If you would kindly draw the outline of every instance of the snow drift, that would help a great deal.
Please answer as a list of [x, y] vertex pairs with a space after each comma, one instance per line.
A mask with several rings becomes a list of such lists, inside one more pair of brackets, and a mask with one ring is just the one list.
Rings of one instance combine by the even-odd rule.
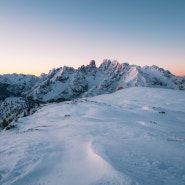
[[53, 103], [45, 106], [34, 114], [28, 117], [20, 118], [16, 124], [15, 128], [7, 131], [3, 130], [0, 134], [0, 184], [5, 185], [35, 185], [39, 184], [46, 185], [114, 185], [165, 185], [185, 185], [185, 179], [185, 96], [184, 91], [155, 88], [140, 88], [138, 87], [121, 90], [113, 94], [99, 96], [91, 98], [84, 98], [61, 103]]

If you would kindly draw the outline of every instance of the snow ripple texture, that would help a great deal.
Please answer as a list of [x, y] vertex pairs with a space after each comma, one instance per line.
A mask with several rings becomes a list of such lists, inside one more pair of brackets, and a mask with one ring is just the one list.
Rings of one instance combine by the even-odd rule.
[[183, 91], [162, 89], [142, 88], [131, 88], [108, 95], [103, 95], [91, 98], [85, 98], [67, 102], [50, 104], [44, 107], [31, 116], [19, 119], [15, 128], [8, 131], [3, 130], [0, 134], [0, 184], [5, 185], [93, 185], [165, 185], [185, 185], [185, 95]]

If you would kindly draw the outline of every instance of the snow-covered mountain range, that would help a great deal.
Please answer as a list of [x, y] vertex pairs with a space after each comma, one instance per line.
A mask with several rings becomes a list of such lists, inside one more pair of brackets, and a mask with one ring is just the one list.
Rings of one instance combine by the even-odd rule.
[[[163, 69], [156, 66], [146, 66], [142, 67], [125, 63], [121, 64], [116, 61], [105, 60], [98, 68], [93, 60], [89, 64], [76, 69], [66, 66], [52, 70], [47, 74], [43, 74], [39, 77], [32, 75], [0, 75], [0, 125], [1, 129], [0, 136], [0, 184], [5, 185], [35, 184], [56, 185], [60, 184], [69, 185], [105, 185], [109, 184], [116, 185], [144, 185], [153, 184], [164, 185], [185, 184], [185, 139], [184, 134], [185, 106], [185, 92], [179, 90], [185, 90], [185, 77], [178, 77]], [[46, 103], [55, 101], [60, 103]]]
[[49, 74], [44, 74], [38, 77], [31, 75], [20, 75], [16, 74], [8, 75], [0, 75], [0, 98], [12, 96], [27, 96], [33, 99], [38, 100], [45, 102], [54, 101], [59, 100], [59, 101], [72, 99], [80, 97], [93, 96], [101, 94], [110, 93], [114, 92], [118, 90], [136, 86], [147, 87], [159, 87], [173, 89], [178, 89], [185, 90], [185, 77], [178, 77], [172, 74], [167, 70], [165, 70], [156, 66], [146, 66], [142, 67], [134, 65], [130, 65], [127, 63], [120, 63], [116, 61], [112, 61], [105, 59], [99, 67], [97, 67], [94, 60], [90, 61], [89, 65], [85, 66], [84, 65], [76, 69], [69, 67], [64, 66], [60, 68], [50, 70]]
[[134, 65], [130, 65], [126, 63], [121, 64], [116, 61], [104, 60], [102, 64], [97, 68], [95, 62], [96, 61], [92, 60], [89, 65], [85, 66], [84, 65], [77, 69], [70, 67], [63, 67], [51, 70], [48, 74], [43, 76], [35, 85], [31, 90], [25, 92], [24, 94], [38, 100], [42, 101], [47, 102], [47, 101], [66, 100], [87, 96], [93, 96], [101, 94], [110, 93], [114, 92], [118, 90], [136, 86], [149, 87], [158, 87], [174, 89], [185, 89], [185, 77], [177, 77], [170, 73], [170, 72], [156, 66], [148, 66], [142, 67]]
[[0, 100], [4, 99], [8, 97], [16, 96], [22, 96], [23, 92], [27, 91], [35, 85], [40, 79], [40, 78], [33, 75], [15, 74], [8, 74], [4, 75], [0, 75]]
[[[1, 124], [4, 118], [10, 123], [23, 115], [28, 114], [24, 112], [25, 103], [28, 104], [31, 99], [34, 106], [38, 107], [37, 102], [52, 102], [56, 101], [60, 102], [66, 100], [71, 100], [76, 98], [96, 96], [96, 95], [113, 93], [113, 92], [130, 87], [152, 87], [185, 90], [185, 77], [178, 77], [172, 74], [167, 70], [165, 70], [156, 66], [146, 66], [142, 67], [134, 65], [130, 65], [127, 63], [120, 63], [116, 61], [112, 61], [105, 59], [98, 68], [94, 60], [90, 61], [89, 65], [80, 67], [77, 69], [65, 66], [60, 68], [50, 70], [49, 74], [43, 74], [39, 77], [32, 75], [14, 74], [0, 75], [0, 104], [1, 108], [0, 119]], [[12, 110], [12, 105], [14, 110], [19, 110], [18, 112], [14, 111], [5, 111], [8, 110]], [[20, 105], [24, 109], [20, 112]], [[17, 97], [16, 102], [14, 97]], [[14, 104], [8, 102], [14, 102]]]

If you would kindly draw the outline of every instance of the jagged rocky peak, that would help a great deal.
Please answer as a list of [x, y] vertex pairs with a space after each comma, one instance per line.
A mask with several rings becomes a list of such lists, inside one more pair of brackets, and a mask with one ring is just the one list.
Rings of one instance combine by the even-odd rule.
[[150, 67], [162, 73], [166, 72], [165, 71], [164, 69], [159, 67], [155, 65], [153, 65]]
[[130, 65], [126, 62], [125, 61], [122, 65], [125, 67], [128, 67]]
[[116, 60], [114, 60], [110, 63], [114, 66], [119, 66], [121, 64]]
[[95, 60], [91, 60], [87, 66], [82, 65], [82, 66], [78, 68], [78, 70], [85, 73], [89, 72], [93, 72], [97, 69]]
[[148, 71], [155, 71], [163, 75], [168, 78], [175, 77], [175, 75], [174, 75], [168, 70], [166, 70], [155, 65], [151, 65], [153, 66], [145, 66], [142, 68]]
[[[180, 78], [173, 75], [167, 70], [165, 70], [156, 66], [148, 66], [142, 67], [135, 65], [130, 65], [127, 63], [120, 63], [116, 60], [104, 59], [100, 66], [96, 68], [96, 62], [92, 59], [87, 66], [83, 65], [77, 69], [70, 67], [65, 66], [56, 69], [54, 68], [47, 74], [42, 75], [39, 79], [35, 77], [29, 78], [27, 77], [29, 83], [25, 87], [24, 83], [20, 84], [20, 80], [13, 80], [18, 85], [4, 83], [10, 80], [15, 78], [6, 76], [0, 76], [0, 98], [8, 97], [14, 95], [14, 91], [18, 93], [15, 95], [22, 95], [20, 94], [30, 97], [34, 99], [46, 102], [59, 99], [63, 100], [72, 99], [85, 96], [94, 96], [105, 93], [109, 93], [114, 92], [119, 89], [138, 86], [148, 87], [152, 87], [178, 89], [185, 89], [185, 78]], [[20, 76], [21, 79], [26, 79]], [[5, 82], [2, 84], [3, 80]]]
[[56, 69], [54, 68], [49, 72], [48, 77], [48, 79], [51, 79], [49, 80], [53, 82], [56, 81], [63, 81], [68, 76], [75, 71], [75, 69], [71, 67], [64, 66]]
[[88, 66], [96, 67], [96, 63], [95, 60], [91, 60]]
[[168, 70], [164, 70], [164, 69], [159, 67], [155, 65], [153, 65], [152, 68], [153, 68], [164, 74], [165, 76], [169, 78], [173, 76], [175, 76]]
[[[116, 60], [111, 61], [110, 59], [104, 59], [99, 68], [103, 71], [110, 74], [111, 73], [118, 73], [122, 72], [125, 67], [124, 63], [122, 64], [120, 63]], [[126, 67], [128, 66], [130, 65], [126, 65]]]
[[103, 70], [107, 70], [110, 64], [111, 64], [111, 60], [109, 59], [104, 59], [99, 68]]
[[67, 72], [72, 71], [74, 71], [74, 68], [73, 67], [63, 66], [64, 67], [54, 68], [53, 69], [49, 71], [48, 76], [52, 76], [56, 74], [56, 73], [60, 73], [60, 74], [67, 71]]
[[96, 69], [96, 64], [95, 60], [91, 60], [87, 66], [86, 67], [87, 70], [92, 70]]
[[120, 63], [116, 60], [113, 60], [111, 63], [111, 67], [119, 69], [124, 69], [124, 68], [129, 66], [129, 64], [127, 63]]

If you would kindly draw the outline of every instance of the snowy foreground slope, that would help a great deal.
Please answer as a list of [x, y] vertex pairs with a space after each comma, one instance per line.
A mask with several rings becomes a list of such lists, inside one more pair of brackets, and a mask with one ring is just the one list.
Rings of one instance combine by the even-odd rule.
[[5, 185], [93, 185], [134, 185], [138, 184], [145, 185], [185, 185], [185, 95], [184, 91], [164, 89], [140, 88], [138, 87], [121, 90], [113, 94], [99, 96], [91, 98], [86, 98], [67, 102], [50, 104], [44, 107], [31, 116], [19, 119], [15, 128], [8, 131], [3, 130], [0, 134], [0, 184]]

